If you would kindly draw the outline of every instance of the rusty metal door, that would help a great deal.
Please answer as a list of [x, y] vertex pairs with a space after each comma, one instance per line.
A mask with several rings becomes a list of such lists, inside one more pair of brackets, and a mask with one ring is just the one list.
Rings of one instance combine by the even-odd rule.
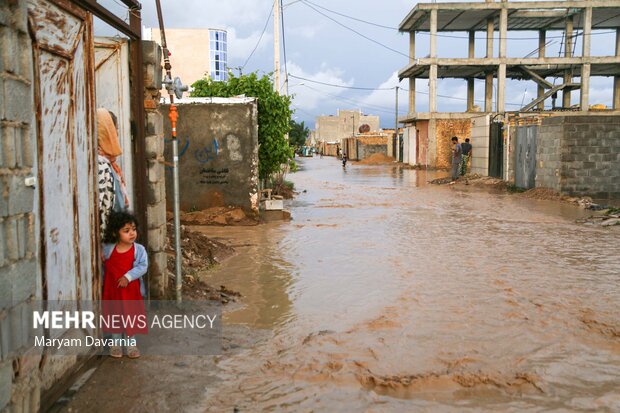
[[123, 153], [117, 161], [123, 172], [131, 209], [134, 208], [133, 162], [130, 123], [131, 111], [129, 65], [129, 45], [127, 39], [96, 37], [94, 45], [96, 106], [105, 108], [114, 113], [117, 118], [117, 123], [119, 139]]
[[[37, 136], [39, 199], [38, 225], [40, 232], [39, 258], [43, 277], [41, 295], [44, 300], [90, 300], [99, 298], [97, 269], [98, 229], [96, 214], [97, 210], [94, 109], [93, 56], [91, 32], [92, 20], [88, 13], [67, 0], [29, 0], [29, 19], [33, 41], [35, 92], [35, 103], [37, 107]], [[63, 334], [57, 330], [53, 334]]]
[[527, 189], [534, 188], [535, 184], [536, 166], [536, 149], [537, 125], [529, 125], [527, 126], [518, 126], [516, 129], [516, 152], [515, 175], [515, 185], [520, 188]]

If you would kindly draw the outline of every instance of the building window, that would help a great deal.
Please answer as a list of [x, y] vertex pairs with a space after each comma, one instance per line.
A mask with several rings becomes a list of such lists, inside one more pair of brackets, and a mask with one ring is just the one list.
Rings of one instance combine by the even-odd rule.
[[209, 42], [210, 50], [210, 76], [215, 81], [227, 81], [228, 72], [227, 61], [227, 35], [226, 31], [220, 30], [210, 30], [210, 37]]

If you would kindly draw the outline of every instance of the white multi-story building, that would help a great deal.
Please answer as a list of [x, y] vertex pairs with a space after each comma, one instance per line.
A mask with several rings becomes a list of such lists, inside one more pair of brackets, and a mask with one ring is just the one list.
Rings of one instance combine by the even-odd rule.
[[[228, 64], [227, 31], [223, 29], [172, 29], [166, 28], [165, 32], [167, 45], [169, 50], [173, 76], [179, 76], [184, 84], [190, 85], [207, 76], [216, 81], [226, 81], [228, 77]], [[153, 40], [161, 45], [161, 37], [160, 30], [156, 28], [145, 28], [143, 36], [145, 40]]]

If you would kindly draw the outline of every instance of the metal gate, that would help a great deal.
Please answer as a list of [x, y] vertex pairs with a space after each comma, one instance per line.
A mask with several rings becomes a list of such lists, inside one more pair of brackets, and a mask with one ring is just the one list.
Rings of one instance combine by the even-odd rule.
[[127, 187], [127, 192], [130, 202], [130, 208], [134, 209], [133, 151], [132, 147], [130, 123], [131, 111], [130, 98], [129, 63], [129, 45], [126, 39], [98, 37], [95, 40], [95, 63], [96, 105], [112, 111], [117, 117], [119, 139], [123, 152], [118, 162], [122, 170]]
[[503, 122], [492, 122], [490, 126], [489, 143], [489, 158], [488, 175], [492, 177], [503, 178], [503, 153], [504, 155], [503, 146], [504, 146], [503, 139]]
[[33, 46], [35, 81], [35, 102], [38, 114], [37, 134], [39, 183], [39, 225], [41, 237], [40, 256], [43, 277], [42, 288], [42, 298], [48, 300], [90, 300], [99, 296], [93, 286], [96, 264], [96, 207], [94, 123], [94, 91], [92, 71], [91, 36], [92, 19], [89, 14], [72, 4], [64, 1], [32, 0], [29, 4], [29, 13], [33, 26]]
[[529, 189], [535, 187], [536, 163], [536, 149], [537, 125], [531, 125], [527, 126], [518, 126], [516, 129], [516, 152], [515, 175], [515, 185], [520, 188]]

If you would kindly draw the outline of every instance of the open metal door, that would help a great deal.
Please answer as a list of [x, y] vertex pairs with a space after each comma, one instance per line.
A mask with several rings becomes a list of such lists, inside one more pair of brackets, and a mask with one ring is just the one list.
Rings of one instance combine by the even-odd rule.
[[133, 161], [130, 123], [131, 113], [129, 64], [129, 45], [127, 39], [115, 38], [97, 37], [94, 44], [95, 56], [95, 72], [96, 106], [105, 108], [116, 114], [119, 139], [123, 153], [117, 161], [123, 172], [130, 202], [130, 209], [134, 209]]
[[[50, 301], [61, 301], [64, 306], [74, 306], [76, 302], [99, 299], [97, 194], [96, 179], [96, 157], [92, 47], [92, 17], [74, 3], [64, 0], [30, 0], [28, 9], [34, 61], [34, 97], [37, 114], [38, 213], [36, 217], [39, 230], [39, 261], [42, 277], [39, 298]], [[78, 365], [76, 357], [49, 357], [45, 354], [41, 366], [41, 381], [43, 393], [49, 391], [64, 374]], [[49, 338], [57, 338], [71, 334], [86, 334], [86, 330], [50, 329], [45, 332]]]

